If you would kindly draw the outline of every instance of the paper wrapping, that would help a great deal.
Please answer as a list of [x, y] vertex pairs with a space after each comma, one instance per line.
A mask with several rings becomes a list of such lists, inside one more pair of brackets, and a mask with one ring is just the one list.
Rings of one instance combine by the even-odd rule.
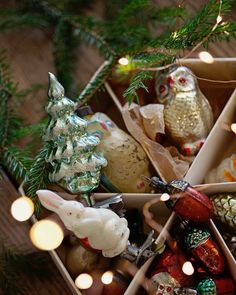
[[[130, 133], [143, 147], [150, 159], [154, 167], [160, 176], [163, 180], [168, 182], [174, 179], [182, 179], [186, 173], [189, 167], [189, 160], [185, 157], [181, 155], [175, 147], [171, 147], [167, 148], [163, 147], [160, 143], [156, 142], [148, 137], [145, 132], [145, 128], [143, 122], [143, 118], [141, 114], [146, 112], [136, 104], [132, 103], [130, 106], [127, 104], [123, 107], [122, 111], [122, 115], [127, 128]], [[154, 127], [156, 133], [164, 133], [164, 128], [163, 109], [162, 105], [155, 105], [154, 109], [158, 111], [158, 116], [159, 120], [158, 124], [151, 115], [148, 119], [156, 123], [153, 124], [149, 123]], [[145, 116], [144, 120], [146, 121], [149, 116]], [[152, 136], [153, 138], [153, 132], [151, 132]], [[147, 121], [146, 124], [147, 129]]]

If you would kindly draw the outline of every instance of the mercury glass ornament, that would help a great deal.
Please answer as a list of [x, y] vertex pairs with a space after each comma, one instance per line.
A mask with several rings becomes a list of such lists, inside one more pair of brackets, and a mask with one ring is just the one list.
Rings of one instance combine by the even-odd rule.
[[223, 223], [226, 224], [233, 229], [236, 230], [236, 194], [230, 193], [226, 194], [221, 194], [213, 195], [211, 198], [213, 203], [214, 211], [215, 216]]
[[150, 192], [150, 188], [142, 178], [142, 176], [150, 177], [149, 166], [149, 161], [147, 156], [141, 145], [137, 142], [132, 137], [122, 130], [106, 115], [102, 113], [96, 113], [89, 119], [88, 132], [98, 136], [101, 141], [97, 149], [98, 151], [103, 152], [108, 162], [107, 166], [102, 169], [103, 173], [112, 185], [122, 192], [137, 193], [143, 193]]
[[156, 90], [159, 102], [164, 104], [164, 117], [166, 132], [172, 141], [177, 144], [186, 155], [193, 155], [197, 153], [205, 141], [206, 138], [213, 125], [213, 115], [211, 107], [208, 101], [199, 88], [197, 80], [191, 70], [183, 66], [172, 68], [168, 73], [158, 76], [156, 83]]
[[197, 259], [202, 262], [203, 265], [207, 268], [209, 272], [216, 275], [220, 274], [224, 271], [225, 267], [225, 262], [224, 257], [220, 250], [216, 244], [211, 237], [210, 233], [207, 230], [193, 227], [194, 228], [189, 229], [185, 237], [185, 245]]
[[101, 170], [102, 167], [106, 166], [107, 162], [105, 158], [101, 154], [95, 153], [95, 150], [100, 141], [98, 137], [87, 134], [87, 121], [77, 116], [75, 112], [76, 104], [64, 95], [64, 89], [53, 74], [49, 73], [49, 91], [48, 89], [49, 103], [46, 108], [46, 110], [51, 117], [45, 132], [44, 140], [51, 145], [51, 152], [46, 160], [48, 161], [50, 170], [49, 177], [50, 181], [58, 184], [72, 193], [88, 193], [99, 185]]

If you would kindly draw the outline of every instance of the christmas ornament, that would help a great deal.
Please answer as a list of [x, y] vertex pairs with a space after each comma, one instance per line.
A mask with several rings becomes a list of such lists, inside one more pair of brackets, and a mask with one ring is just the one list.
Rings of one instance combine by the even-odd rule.
[[14, 218], [18, 221], [25, 221], [29, 219], [33, 214], [34, 210], [34, 205], [33, 201], [29, 198], [25, 196], [22, 196], [14, 201], [11, 206], [11, 213]]
[[96, 113], [89, 119], [88, 132], [92, 135], [97, 136], [101, 141], [96, 150], [102, 152], [108, 161], [108, 165], [102, 170], [107, 179], [112, 183], [112, 185], [122, 192], [139, 193], [144, 193], [151, 190], [148, 186], [141, 178], [142, 174], [148, 177], [150, 176], [149, 167], [149, 161], [146, 154], [140, 144], [137, 142], [129, 135], [119, 128], [117, 126], [108, 116], [102, 113]]
[[175, 200], [171, 200], [166, 202], [168, 206], [180, 216], [186, 219], [197, 222], [204, 222], [209, 221], [213, 214], [213, 208], [212, 203], [208, 197], [203, 193], [196, 190], [190, 186], [188, 182], [181, 180], [174, 180], [169, 183], [162, 182], [158, 177], [152, 177], [151, 179], [147, 179], [152, 187], [158, 190], [163, 193], [176, 194], [182, 193], [181, 197]]
[[236, 290], [235, 287], [235, 285], [232, 279], [227, 277], [225, 278], [213, 278], [215, 279], [210, 278], [206, 278], [204, 279], [198, 284], [197, 289], [199, 295], [234, 295]]
[[66, 201], [56, 194], [48, 190], [38, 190], [37, 194], [42, 205], [46, 208], [58, 214], [61, 219], [68, 230], [70, 230], [80, 239], [86, 239], [91, 247], [97, 250], [101, 250], [104, 257], [113, 257], [118, 255], [124, 251], [127, 245], [129, 236], [129, 230], [127, 226], [127, 221], [125, 218], [121, 218], [114, 212], [108, 209], [98, 208], [84, 207], [82, 203], [75, 201]]
[[99, 260], [99, 254], [89, 251], [79, 244], [78, 244], [69, 249], [68, 249], [66, 257], [66, 267], [71, 275], [74, 277], [77, 276], [83, 272], [89, 272], [97, 267]]
[[232, 228], [232, 229], [236, 230], [236, 194], [230, 193], [226, 193], [228, 194], [219, 194], [211, 196], [212, 202], [213, 202], [214, 212], [215, 216], [223, 223], [226, 224]]
[[212, 183], [231, 182], [235, 182], [236, 180], [236, 154], [234, 154], [229, 157], [223, 160], [219, 165], [219, 166], [210, 171], [207, 175], [204, 181], [206, 182], [204, 183]]
[[174, 288], [174, 294], [177, 295], [197, 295], [197, 291], [195, 289], [187, 288]]
[[151, 280], [155, 293], [155, 294], [159, 294], [168, 295], [174, 294], [174, 288], [185, 287], [190, 286], [192, 282], [192, 277], [185, 275], [182, 271], [182, 266], [180, 262], [179, 257], [170, 250], [166, 250], [161, 256], [157, 256], [150, 267], [150, 274]]
[[213, 115], [211, 107], [209, 103], [199, 88], [197, 80], [189, 68], [181, 66], [172, 68], [168, 73], [159, 77], [156, 82], [156, 90], [159, 102], [164, 104], [164, 116], [166, 132], [175, 143], [178, 144], [182, 151], [187, 155], [192, 155], [196, 154], [203, 144], [207, 136], [213, 125]]
[[64, 96], [64, 89], [53, 74], [49, 73], [49, 78], [50, 84], [48, 94], [50, 100], [46, 110], [51, 117], [51, 119], [46, 129], [44, 139], [47, 142], [51, 145], [51, 152], [47, 158], [50, 168], [49, 178], [51, 182], [55, 182], [72, 193], [88, 193], [99, 185], [100, 177], [100, 171], [102, 167], [106, 166], [107, 162], [100, 154], [95, 153], [95, 148], [100, 142], [98, 137], [88, 134], [86, 130], [87, 128], [87, 121], [77, 116], [75, 110], [76, 104], [71, 100]]
[[193, 227], [195, 228], [193, 228], [189, 229], [189, 230], [185, 237], [185, 245], [197, 259], [201, 261], [206, 268], [213, 274], [220, 274], [224, 271], [225, 265], [225, 261], [223, 255], [218, 247], [211, 237], [210, 233], [207, 230]]

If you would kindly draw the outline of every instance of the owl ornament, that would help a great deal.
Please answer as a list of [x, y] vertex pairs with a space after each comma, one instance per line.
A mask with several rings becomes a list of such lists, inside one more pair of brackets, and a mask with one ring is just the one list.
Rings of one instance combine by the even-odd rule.
[[206, 138], [213, 125], [213, 115], [211, 107], [209, 103], [199, 88], [197, 80], [191, 70], [183, 66], [181, 66], [172, 68], [167, 74], [158, 75], [156, 82], [156, 89], [158, 101], [164, 105], [164, 117], [166, 133], [173, 142], [179, 146], [179, 147], [185, 155], [190, 156], [195, 155], [199, 150], [205, 141]]

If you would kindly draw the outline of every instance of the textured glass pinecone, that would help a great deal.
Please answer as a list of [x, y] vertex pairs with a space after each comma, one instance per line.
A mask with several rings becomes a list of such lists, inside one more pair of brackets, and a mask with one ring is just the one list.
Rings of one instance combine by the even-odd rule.
[[211, 196], [212, 202], [213, 200], [214, 212], [215, 216], [222, 222], [226, 224], [232, 228], [236, 229], [236, 194], [230, 193], [226, 193], [228, 194], [219, 194]]

